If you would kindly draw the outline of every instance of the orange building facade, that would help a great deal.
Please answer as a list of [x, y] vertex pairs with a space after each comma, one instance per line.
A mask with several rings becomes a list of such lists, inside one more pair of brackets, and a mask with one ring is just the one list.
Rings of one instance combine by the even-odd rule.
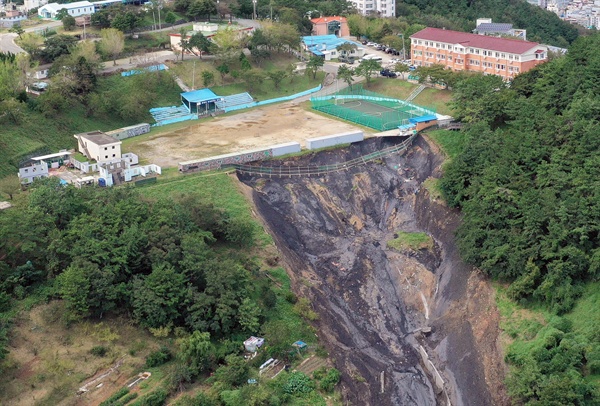
[[435, 64], [440, 64], [454, 71], [471, 71], [500, 76], [505, 80], [511, 80], [514, 76], [527, 71], [538, 65], [547, 61], [548, 55], [547, 47], [534, 42], [480, 35], [434, 28], [425, 28], [411, 36], [411, 61], [414, 66], [431, 66]]
[[311, 19], [311, 23], [313, 24], [313, 28], [312, 35], [335, 35], [338, 37], [346, 37], [350, 35], [349, 29], [347, 21], [345, 17], [335, 16], [325, 17]]

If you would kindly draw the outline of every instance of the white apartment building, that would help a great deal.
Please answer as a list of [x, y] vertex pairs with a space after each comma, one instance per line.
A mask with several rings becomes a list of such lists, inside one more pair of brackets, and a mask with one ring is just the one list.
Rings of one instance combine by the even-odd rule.
[[352, 2], [354, 6], [361, 14], [365, 15], [369, 15], [383, 17], [395, 17], [395, 0], [353, 0]]

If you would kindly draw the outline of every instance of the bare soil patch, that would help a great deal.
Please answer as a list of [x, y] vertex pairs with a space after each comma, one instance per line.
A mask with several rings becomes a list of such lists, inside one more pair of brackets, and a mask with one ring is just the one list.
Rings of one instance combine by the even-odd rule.
[[282, 143], [296, 141], [304, 145], [305, 139], [356, 130], [356, 126], [307, 111], [297, 104], [291, 102], [251, 110], [228, 116], [217, 117], [199, 122], [190, 122], [190, 126], [176, 130], [153, 134], [133, 140], [127, 149], [137, 154], [146, 160], [164, 167], [172, 167], [183, 161], [260, 148]]

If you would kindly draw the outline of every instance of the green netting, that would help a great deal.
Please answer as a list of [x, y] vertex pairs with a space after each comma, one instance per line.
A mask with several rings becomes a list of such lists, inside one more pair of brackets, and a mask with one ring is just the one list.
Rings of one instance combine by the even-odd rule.
[[382, 131], [390, 130], [408, 124], [410, 118], [420, 117], [428, 115], [435, 114], [435, 109], [420, 106], [363, 89], [361, 85], [355, 85], [351, 88], [346, 88], [332, 95], [311, 98], [312, 107], [317, 110], [346, 120]]

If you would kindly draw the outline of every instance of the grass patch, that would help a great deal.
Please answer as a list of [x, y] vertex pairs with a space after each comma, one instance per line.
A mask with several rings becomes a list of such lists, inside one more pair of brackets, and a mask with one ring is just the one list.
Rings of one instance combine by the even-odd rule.
[[164, 198], [168, 199], [178, 195], [195, 194], [207, 202], [225, 210], [231, 217], [254, 224], [255, 236], [259, 246], [272, 243], [272, 239], [268, 234], [261, 232], [262, 228], [251, 215], [250, 205], [237, 187], [235, 180], [223, 172], [215, 171], [176, 176], [171, 172], [169, 177], [159, 177], [157, 183], [141, 188], [140, 193], [148, 197], [157, 199]]
[[402, 251], [403, 250], [412, 250], [433, 249], [433, 241], [430, 236], [423, 232], [401, 232], [401, 231], [397, 233], [397, 237], [387, 242], [387, 247]]
[[393, 80], [386, 78], [382, 77], [380, 78], [373, 78], [369, 86], [368, 90], [388, 96], [399, 99], [404, 100], [419, 86], [416, 84], [410, 83], [406, 81], [397, 79], [398, 80]]
[[435, 141], [450, 159], [455, 158], [464, 149], [467, 139], [466, 135], [461, 131], [450, 131], [441, 129], [428, 131], [425, 133]]
[[426, 107], [434, 107], [437, 113], [447, 115], [452, 115], [452, 111], [448, 105], [452, 98], [452, 92], [446, 89], [442, 90], [433, 88], [425, 88], [413, 101], [415, 104]]
[[429, 177], [422, 183], [425, 188], [429, 193], [431, 200], [435, 201], [438, 200], [443, 200], [443, 198], [439, 185], [439, 179], [431, 177]]

